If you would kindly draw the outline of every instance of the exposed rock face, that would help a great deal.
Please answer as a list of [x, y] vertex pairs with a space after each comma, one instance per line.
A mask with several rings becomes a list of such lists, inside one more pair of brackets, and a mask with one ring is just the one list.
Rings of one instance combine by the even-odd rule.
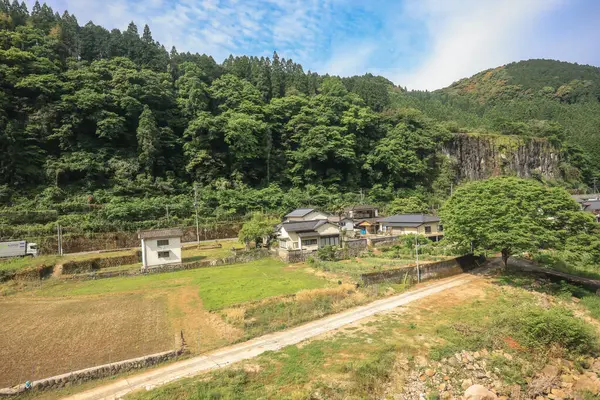
[[444, 145], [443, 153], [457, 161], [458, 179], [478, 180], [500, 175], [515, 175], [519, 177], [527, 178], [538, 175], [548, 178], [561, 178], [561, 172], [559, 167], [560, 159], [560, 152], [545, 139], [533, 138], [521, 138], [509, 136], [495, 136], [460, 134], [456, 134], [453, 139]]

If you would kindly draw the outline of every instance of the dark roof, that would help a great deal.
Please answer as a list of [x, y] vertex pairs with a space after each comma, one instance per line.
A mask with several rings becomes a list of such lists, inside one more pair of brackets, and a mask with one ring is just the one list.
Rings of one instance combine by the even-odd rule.
[[314, 209], [308, 208], [301, 208], [293, 211], [286, 215], [284, 216], [287, 217], [302, 217], [308, 214], [313, 211], [314, 211]]
[[179, 228], [168, 228], [166, 229], [151, 230], [143, 231], [138, 231], [138, 239], [149, 239], [166, 238], [183, 237], [183, 230]]
[[585, 211], [595, 211], [600, 210], [600, 200], [593, 200], [589, 201], [586, 201], [582, 203], [583, 206]]
[[292, 222], [285, 222], [281, 224], [288, 232], [294, 232], [313, 231], [317, 228], [324, 224], [328, 223], [328, 221], [323, 219], [323, 220], [300, 221]]
[[299, 232], [297, 233], [299, 237], [303, 238], [308, 237], [312, 237], [319, 236], [319, 234], [317, 232], [313, 231], [309, 231], [307, 232]]
[[369, 205], [363, 205], [356, 205], [345, 208], [345, 211], [356, 211], [373, 210], [378, 209], [378, 207]]
[[438, 222], [440, 221], [439, 217], [431, 215], [423, 214], [403, 214], [399, 215], [395, 215], [378, 220], [388, 226], [396, 226], [417, 227], [425, 223], [430, 222]]

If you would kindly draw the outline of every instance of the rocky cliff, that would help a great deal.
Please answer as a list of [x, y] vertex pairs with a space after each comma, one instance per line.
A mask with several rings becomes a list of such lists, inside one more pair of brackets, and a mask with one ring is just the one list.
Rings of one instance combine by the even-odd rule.
[[477, 180], [500, 175], [514, 175], [525, 178], [535, 176], [542, 176], [546, 178], [561, 178], [561, 172], [559, 167], [560, 161], [560, 151], [545, 139], [537, 138], [527, 138], [508, 136], [478, 135], [468, 134], [456, 134], [453, 138], [444, 144], [443, 149], [444, 154], [456, 160], [458, 176], [459, 179]]

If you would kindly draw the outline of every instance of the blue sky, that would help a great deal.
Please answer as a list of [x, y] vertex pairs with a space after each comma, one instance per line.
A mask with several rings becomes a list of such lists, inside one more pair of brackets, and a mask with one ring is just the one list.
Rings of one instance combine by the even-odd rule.
[[[345, 76], [369, 72], [382, 75], [399, 85], [415, 89], [437, 89], [482, 70], [518, 60], [532, 58], [550, 58], [600, 66], [600, 0], [317, 0], [48, 0], [48, 4], [61, 13], [65, 8], [76, 15], [81, 25], [91, 20], [110, 29], [114, 28], [125, 29], [130, 20], [136, 22], [140, 31], [145, 23], [150, 25], [154, 38], [167, 46], [177, 45], [178, 50], [205, 53], [213, 56], [219, 62], [229, 55], [271, 55], [275, 49], [281, 57], [294, 59], [308, 70]], [[30, 6], [36, 1], [27, 0]]]

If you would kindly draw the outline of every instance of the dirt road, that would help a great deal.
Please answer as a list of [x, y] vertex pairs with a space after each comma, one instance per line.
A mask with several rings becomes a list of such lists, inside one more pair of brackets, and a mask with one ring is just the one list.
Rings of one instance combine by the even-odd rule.
[[209, 370], [224, 367], [236, 362], [255, 357], [267, 351], [274, 351], [336, 329], [370, 316], [382, 313], [454, 287], [463, 285], [477, 278], [473, 275], [467, 274], [462, 274], [457, 276], [439, 281], [409, 292], [380, 300], [293, 328], [259, 337], [252, 340], [159, 368], [103, 386], [68, 397], [71, 400], [117, 399], [135, 390], [144, 389], [148, 390], [175, 380], [196, 375]]

